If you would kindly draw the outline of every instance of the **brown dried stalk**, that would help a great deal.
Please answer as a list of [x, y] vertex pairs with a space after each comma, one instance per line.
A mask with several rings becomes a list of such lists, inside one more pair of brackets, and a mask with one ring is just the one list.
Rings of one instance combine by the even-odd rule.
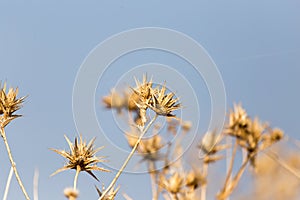
[[16, 165], [13, 159], [9, 145], [7, 141], [6, 135], [5, 131], [3, 127], [0, 128], [1, 135], [4, 141], [6, 147], [10, 162], [11, 162], [11, 165], [14, 171], [14, 173], [16, 177], [18, 183], [24, 195], [27, 200], [31, 200], [30, 199], [28, 195], [22, 182], [16, 167]]
[[152, 200], [158, 200], [158, 194], [159, 196], [158, 187], [157, 189], [158, 185], [156, 183], [157, 177], [157, 173], [156, 169], [155, 162], [151, 161], [149, 161], [148, 171], [150, 175], [151, 182], [152, 192]]
[[122, 173], [135, 152], [141, 140], [146, 133], [157, 118], [158, 117], [157, 113], [154, 117], [142, 131], [142, 132], [135, 144], [130, 153], [119, 170], [114, 178], [110, 184], [102, 194], [98, 200], [103, 200], [103, 199], [106, 195], [112, 188], [115, 184], [119, 177]]
[[4, 193], [3, 200], [6, 200], [7, 198], [8, 193], [11, 181], [13, 174], [13, 169], [11, 166], [10, 170], [6, 185], [5, 192]]
[[225, 182], [223, 187], [222, 192], [225, 192], [226, 191], [226, 187], [228, 184], [230, 180], [232, 173], [234, 162], [237, 150], [238, 144], [236, 140], [234, 147], [231, 158], [229, 167], [226, 177]]
[[[202, 185], [201, 188], [201, 198], [199, 199], [203, 200], [207, 200], [206, 199], [207, 183], [206, 183]], [[203, 176], [206, 180], [208, 173], [208, 163], [206, 162], [203, 163], [203, 167], [202, 174]]]
[[6, 85], [4, 82], [4, 86], [1, 88], [0, 95], [0, 132], [5, 144], [11, 165], [16, 176], [16, 178], [26, 199], [29, 200], [29, 197], [22, 182], [17, 170], [16, 165], [13, 159], [9, 145], [7, 141], [5, 130], [4, 128], [13, 120], [21, 116], [22, 115], [19, 115], [13, 114], [22, 107], [22, 103], [24, 102], [25, 97], [17, 98], [18, 92], [18, 88], [14, 89], [15, 88], [9, 88], [8, 93], [6, 90]]

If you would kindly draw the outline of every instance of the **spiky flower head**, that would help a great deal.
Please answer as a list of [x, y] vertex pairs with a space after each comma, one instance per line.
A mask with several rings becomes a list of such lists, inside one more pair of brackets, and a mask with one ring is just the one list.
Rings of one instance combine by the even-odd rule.
[[140, 100], [141, 101], [145, 103], [149, 103], [147, 102], [151, 99], [152, 85], [152, 80], [148, 81], [147, 80], [147, 76], [145, 75], [143, 75], [143, 79], [142, 82], [141, 82], [135, 78], [136, 86], [136, 88], [132, 90], [139, 96]]
[[212, 154], [216, 153], [216, 149], [215, 148], [217, 144], [219, 141], [218, 142], [218, 137], [216, 133], [214, 132], [207, 132], [203, 137], [200, 144], [199, 143], [199, 148], [206, 154]]
[[67, 152], [63, 150], [51, 149], [52, 150], [62, 156], [68, 160], [68, 162], [66, 165], [59, 169], [50, 176], [52, 176], [58, 173], [69, 169], [73, 169], [77, 170], [79, 167], [80, 171], [85, 171], [97, 180], [98, 180], [96, 176], [92, 173], [92, 170], [108, 172], [110, 172], [109, 170], [99, 167], [95, 164], [102, 162], [104, 162], [103, 157], [96, 157], [96, 153], [104, 147], [102, 147], [95, 149], [94, 148], [94, 144], [95, 138], [91, 140], [87, 145], [86, 142], [82, 140], [82, 136], [80, 136], [79, 143], [77, 137], [75, 137], [75, 142], [73, 145], [71, 142], [66, 135], [65, 138], [69, 146], [71, 152]]
[[180, 108], [181, 108], [180, 102], [179, 104], [178, 102], [179, 98], [173, 98], [175, 94], [173, 93], [171, 93], [165, 94], [166, 90], [166, 85], [163, 85], [160, 90], [158, 89], [157, 91], [153, 90], [152, 97], [153, 98], [151, 103], [149, 106], [156, 114], [164, 116], [169, 116], [169, 117], [174, 116], [176, 115], [171, 114], [171, 112]]
[[140, 123], [139, 125], [143, 127], [147, 121], [146, 112], [147, 109], [149, 104], [151, 103], [152, 93], [152, 81], [147, 81], [147, 76], [145, 75], [144, 74], [142, 83], [140, 82], [135, 78], [136, 86], [136, 88], [132, 88], [134, 92], [135, 93], [137, 94], [139, 98], [136, 104], [139, 109]]
[[164, 145], [162, 141], [162, 137], [158, 135], [156, 135], [152, 137], [147, 139], [143, 139], [139, 145], [138, 150], [139, 153], [143, 156], [143, 160], [154, 161], [160, 160], [164, 159], [163, 155], [159, 152], [160, 150]]
[[163, 178], [162, 182], [162, 186], [169, 192], [173, 194], [179, 193], [181, 190], [183, 186], [184, 180], [182, 176], [177, 172], [173, 173], [175, 174], [172, 174], [170, 178], [168, 179]]
[[198, 188], [201, 184], [202, 185], [206, 184], [206, 180], [204, 176], [201, 174], [200, 170], [198, 170], [194, 169], [196, 170], [192, 170], [186, 175], [185, 184], [185, 185], [194, 189]]
[[6, 92], [6, 84], [5, 82], [2, 88], [1, 87], [0, 96], [0, 119], [1, 127], [3, 128], [14, 119], [21, 116], [22, 115], [19, 115], [13, 114], [22, 107], [22, 102], [23, 104], [24, 100], [26, 97], [17, 98], [18, 92], [18, 88], [14, 89], [15, 88], [9, 88], [8, 92]]
[[249, 127], [250, 123], [250, 119], [247, 114], [247, 113], [240, 104], [234, 104], [234, 109], [232, 110], [231, 111], [229, 115], [229, 123], [225, 132], [230, 135], [239, 138], [246, 139], [247, 137], [247, 128]]

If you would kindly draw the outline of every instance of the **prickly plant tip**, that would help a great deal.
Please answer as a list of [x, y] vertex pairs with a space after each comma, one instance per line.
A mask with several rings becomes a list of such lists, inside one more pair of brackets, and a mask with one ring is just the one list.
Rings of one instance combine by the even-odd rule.
[[142, 83], [140, 82], [135, 78], [136, 86], [136, 88], [132, 88], [135, 94], [136, 93], [138, 95], [139, 99], [136, 103], [135, 101], [137, 107], [139, 108], [140, 124], [143, 127], [147, 121], [146, 112], [146, 111], [149, 106], [147, 106], [151, 103], [152, 93], [152, 81], [147, 81], [147, 76], [145, 75], [143, 75], [143, 79]]
[[162, 186], [169, 192], [173, 194], [176, 194], [180, 192], [183, 186], [184, 182], [183, 176], [182, 178], [178, 172], [176, 172], [168, 179], [163, 179]]
[[176, 116], [171, 113], [172, 111], [180, 109], [181, 107], [180, 103], [178, 103], [179, 99], [177, 98], [174, 99], [175, 94], [173, 93], [171, 93], [165, 94], [166, 90], [166, 85], [164, 84], [165, 85], [161, 87], [161, 89], [156, 92], [152, 92], [152, 101], [150, 105], [149, 106], [151, 109], [159, 115], [171, 117], [174, 116]]
[[75, 142], [73, 145], [71, 142], [66, 135], [65, 138], [70, 148], [70, 152], [67, 152], [63, 150], [51, 149], [53, 151], [57, 153], [62, 156], [68, 160], [68, 162], [66, 165], [59, 169], [50, 176], [52, 176], [58, 173], [69, 169], [73, 169], [83, 171], [85, 171], [97, 180], [98, 180], [96, 176], [92, 173], [93, 170], [100, 171], [109, 172], [111, 171], [97, 166], [96, 164], [101, 162], [105, 162], [104, 157], [96, 157], [96, 153], [104, 147], [97, 148], [99, 149], [94, 149], [94, 144], [95, 138], [91, 140], [87, 145], [86, 142], [82, 140], [82, 136], [80, 136], [79, 143], [77, 137], [75, 138]]
[[13, 114], [22, 107], [22, 103], [23, 103], [26, 96], [19, 98], [17, 98], [18, 92], [18, 88], [15, 89], [10, 87], [8, 91], [6, 91], [6, 83], [3, 83], [5, 84], [1, 87], [0, 96], [0, 124], [2, 128], [3, 128], [7, 125], [14, 119], [21, 116], [22, 115], [19, 115]]

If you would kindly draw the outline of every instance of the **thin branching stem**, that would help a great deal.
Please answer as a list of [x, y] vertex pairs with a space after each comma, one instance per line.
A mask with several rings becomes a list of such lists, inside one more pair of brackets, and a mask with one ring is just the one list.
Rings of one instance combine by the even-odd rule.
[[220, 200], [223, 200], [229, 197], [238, 184], [244, 172], [249, 161], [255, 154], [250, 155], [252, 156], [247, 156], [247, 157], [243, 162], [237, 173], [233, 179], [234, 180], [230, 181], [227, 185], [226, 184], [224, 190], [216, 197]]
[[6, 185], [5, 192], [4, 193], [3, 200], [6, 200], [7, 198], [10, 185], [13, 173], [13, 169], [11, 166], [10, 170]]
[[136, 150], [141, 140], [145, 134], [149, 129], [156, 119], [157, 119], [158, 115], [156, 114], [153, 118], [143, 130], [137, 141], [132, 149], [130, 153], [119, 170], [114, 178], [110, 184], [105, 190], [102, 194], [100, 198], [97, 200], [102, 200], [105, 196], [112, 188], [115, 184], [121, 174], [127, 165], [129, 161], [132, 157]]
[[38, 200], [38, 186], [39, 174], [39, 170], [36, 168], [34, 172], [33, 185], [33, 198], [34, 200]]
[[7, 140], [5, 131], [3, 127], [0, 128], [2, 138], [3, 138], [7, 151], [9, 158], [9, 159], [11, 163], [11, 167], [12, 167], [16, 177], [18, 183], [26, 199], [26, 200], [30, 200], [29, 196], [28, 195], [22, 182], [16, 167], [16, 165], [13, 159], [9, 145]]
[[238, 142], [236, 141], [233, 149], [231, 158], [228, 171], [226, 177], [222, 191], [223, 192], [225, 192], [226, 188], [227, 187], [232, 175], [232, 172], [235, 158], [237, 150], [238, 144]]
[[[206, 200], [207, 182], [206, 184], [205, 182], [205, 184], [201, 186], [201, 198], [199, 199], [203, 200]], [[208, 164], [209, 163], [205, 162], [203, 164], [202, 174], [204, 178], [207, 178], [208, 172]]]
[[149, 171], [151, 181], [152, 193], [152, 200], [158, 200], [158, 185], [156, 183], [157, 177], [157, 173], [155, 163], [154, 161], [150, 161], [149, 164], [148, 169], [148, 173]]
[[76, 173], [74, 179], [74, 180], [73, 186], [74, 184], [73, 188], [75, 192], [77, 188], [77, 184], [78, 176], [81, 170], [81, 167], [78, 165], [77, 164]]

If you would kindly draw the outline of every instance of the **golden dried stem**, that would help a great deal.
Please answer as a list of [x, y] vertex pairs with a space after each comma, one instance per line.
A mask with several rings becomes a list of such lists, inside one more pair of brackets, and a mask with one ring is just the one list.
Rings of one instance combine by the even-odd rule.
[[105, 196], [112, 188], [115, 184], [121, 174], [127, 165], [129, 161], [132, 157], [136, 150], [141, 140], [145, 134], [149, 129], [156, 119], [157, 119], [158, 115], [156, 114], [154, 117], [143, 130], [141, 134], [135, 144], [130, 153], [119, 170], [114, 178], [110, 184], [105, 190], [99, 198], [98, 200], [103, 200], [103, 199]]
[[75, 192], [77, 188], [77, 184], [78, 176], [81, 170], [81, 167], [78, 165], [77, 164], [76, 173], [74, 179], [74, 183], [73, 183], [74, 185], [73, 188]]
[[13, 173], [13, 169], [11, 166], [10, 170], [6, 185], [5, 192], [4, 193], [3, 200], [6, 200], [7, 198], [8, 193], [12, 177]]
[[7, 141], [6, 135], [5, 131], [3, 127], [0, 128], [2, 138], [3, 138], [7, 151], [11, 165], [15, 174], [17, 181], [26, 199], [26, 200], [30, 200], [29, 196], [28, 195], [22, 182], [17, 170], [16, 165], [13, 159], [9, 145]]
[[[202, 200], [206, 200], [206, 193], [207, 189], [207, 185], [205, 182], [205, 184], [201, 186], [201, 194], [200, 199]], [[204, 178], [207, 178], [208, 170], [208, 163], [204, 162], [203, 165], [203, 167], [202, 174]]]
[[156, 182], [157, 176], [156, 167], [154, 162], [150, 160], [148, 170], [150, 175], [152, 190], [152, 200], [158, 200], [158, 190]]
[[229, 197], [238, 184], [241, 177], [244, 172], [249, 161], [255, 154], [251, 155], [253, 156], [248, 156], [245, 160], [242, 165], [239, 169], [236, 175], [231, 182], [230, 181], [219, 195], [218, 193], [217, 199], [219, 200], [223, 200]]
[[36, 168], [34, 172], [33, 185], [33, 198], [34, 200], [38, 200], [38, 186], [39, 174], [39, 170]]
[[238, 142], [236, 141], [234, 146], [231, 158], [229, 167], [226, 177], [222, 191], [222, 192], [226, 192], [225, 191], [231, 178], [232, 174], [233, 167], [234, 163], [234, 160], [236, 155], [238, 144]]

